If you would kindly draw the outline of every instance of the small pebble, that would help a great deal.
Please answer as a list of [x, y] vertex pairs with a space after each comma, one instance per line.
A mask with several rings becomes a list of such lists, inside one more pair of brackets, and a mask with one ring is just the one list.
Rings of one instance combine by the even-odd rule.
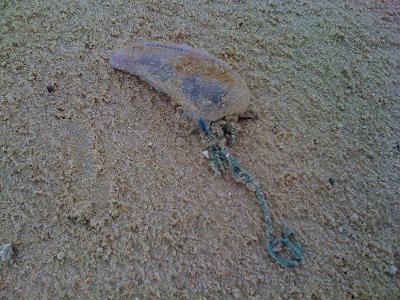
[[49, 93], [53, 93], [55, 91], [55, 87], [53, 85], [49, 85], [48, 84], [47, 89]]
[[351, 220], [355, 222], [359, 220], [359, 216], [355, 213], [352, 213], [351, 218]]
[[65, 256], [64, 252], [59, 252], [57, 255], [57, 259], [62, 260], [63, 260]]
[[232, 292], [233, 292], [233, 297], [236, 299], [240, 298], [240, 290], [235, 288]]
[[338, 231], [339, 233], [343, 233], [344, 232], [344, 228], [345, 227], [342, 226], [338, 227]]
[[386, 270], [386, 274], [387, 272], [388, 274], [393, 276], [398, 272], [398, 268], [397, 267], [393, 265], [388, 265], [390, 266], [387, 266]]
[[12, 256], [14, 252], [13, 253], [13, 248], [11, 243], [7, 244], [5, 244], [1, 246], [0, 247], [0, 259], [1, 261], [5, 261], [9, 260]]
[[205, 158], [209, 159], [209, 154], [208, 150], [206, 150], [202, 152]]

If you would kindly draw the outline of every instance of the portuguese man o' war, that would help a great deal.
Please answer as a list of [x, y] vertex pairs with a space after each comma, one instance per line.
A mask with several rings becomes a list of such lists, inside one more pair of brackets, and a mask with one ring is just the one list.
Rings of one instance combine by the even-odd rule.
[[139, 77], [170, 97], [175, 102], [194, 120], [207, 137], [209, 142], [207, 154], [213, 170], [218, 174], [226, 171], [230, 172], [235, 180], [242, 183], [255, 192], [258, 201], [262, 209], [265, 227], [266, 248], [278, 264], [285, 267], [299, 266], [303, 261], [302, 255], [303, 247], [296, 239], [293, 232], [285, 227], [282, 233], [282, 237], [276, 238], [273, 233], [272, 219], [268, 209], [266, 198], [261, 186], [251, 173], [240, 165], [227, 149], [223, 138], [215, 134], [210, 127], [210, 123], [225, 117], [242, 114], [247, 111], [250, 101], [250, 92], [244, 80], [231, 68], [224, 62], [205, 51], [182, 44], [180, 45], [167, 42], [148, 41], [136, 43], [132, 47], [119, 49], [114, 52], [110, 60], [111, 66]]
[[111, 66], [139, 77], [170, 97], [174, 101], [186, 112], [192, 115], [194, 119], [201, 117], [208, 121], [214, 121], [230, 115], [239, 115], [247, 110], [250, 100], [250, 93], [244, 80], [224, 62], [203, 50], [196, 49], [189, 46], [170, 43], [149, 41], [134, 44], [132, 47], [116, 50], [110, 60]]

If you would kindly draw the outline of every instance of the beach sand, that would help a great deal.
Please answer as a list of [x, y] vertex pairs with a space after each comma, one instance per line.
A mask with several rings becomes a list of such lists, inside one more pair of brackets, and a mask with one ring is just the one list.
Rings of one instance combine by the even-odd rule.
[[[400, 294], [400, 246], [400, 43], [400, 6], [396, 0], [378, 1], [120, 1], [3, 1], [0, 6], [0, 245], [12, 243], [15, 252], [10, 260], [0, 263], [0, 299], [7, 299], [196, 299], [247, 298], [262, 299], [397, 299]], [[262, 214], [254, 194], [228, 176], [215, 176], [202, 153], [208, 144], [204, 137], [182, 125], [180, 113], [169, 98], [136, 77], [111, 69], [108, 60], [113, 50], [143, 40], [160, 40], [186, 44], [203, 49], [225, 61], [245, 79], [252, 94], [251, 107], [259, 117], [237, 122], [236, 142], [229, 148], [242, 164], [253, 172], [265, 190], [276, 230], [285, 223], [296, 232], [305, 247], [304, 264], [295, 268], [281, 268], [266, 252]]]

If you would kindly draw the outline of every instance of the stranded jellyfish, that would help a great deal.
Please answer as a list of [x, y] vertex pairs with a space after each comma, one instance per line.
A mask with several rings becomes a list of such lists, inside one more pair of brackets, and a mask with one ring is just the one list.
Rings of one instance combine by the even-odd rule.
[[167, 95], [195, 119], [202, 117], [208, 121], [214, 121], [227, 116], [240, 114], [246, 111], [249, 105], [250, 93], [243, 79], [224, 62], [203, 50], [196, 49], [189, 46], [163, 42], [151, 42], [139, 42], [128, 48], [123, 48], [115, 51], [111, 58], [110, 62], [113, 67], [139, 77]]
[[303, 248], [290, 229], [284, 228], [280, 237], [276, 237], [273, 231], [271, 216], [268, 209], [266, 198], [261, 185], [247, 169], [241, 167], [240, 162], [233, 157], [225, 146], [225, 142], [212, 131], [209, 126], [210, 122], [229, 116], [242, 114], [248, 109], [250, 98], [250, 93], [243, 79], [224, 62], [203, 50], [195, 49], [187, 45], [178, 45], [173, 43], [148, 41], [137, 43], [131, 47], [116, 50], [109, 61], [114, 68], [136, 75], [167, 95], [187, 112], [195, 121], [208, 138], [209, 144], [206, 157], [210, 160], [213, 169], [217, 174], [226, 171], [232, 174], [235, 180], [244, 184], [254, 192], [262, 210], [265, 226], [266, 249], [280, 266], [290, 267], [297, 266], [303, 262], [302, 254]]

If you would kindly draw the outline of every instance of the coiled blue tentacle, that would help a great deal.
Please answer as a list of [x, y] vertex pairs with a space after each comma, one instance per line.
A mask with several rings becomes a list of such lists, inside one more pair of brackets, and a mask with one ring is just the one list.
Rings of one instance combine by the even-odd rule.
[[[267, 204], [266, 198], [261, 186], [249, 171], [241, 167], [239, 161], [234, 158], [224, 145], [212, 132], [204, 118], [200, 117], [198, 120], [198, 127], [204, 132], [208, 139], [210, 144], [208, 149], [209, 153], [209, 157], [213, 170], [218, 173], [228, 170], [237, 181], [243, 183], [256, 193], [256, 197], [262, 210], [265, 226], [266, 248], [270, 254], [278, 264], [284, 267], [292, 267], [300, 265], [303, 261], [302, 252], [303, 254], [303, 245], [295, 238], [295, 234], [290, 229], [284, 228], [281, 238], [274, 238], [273, 231], [272, 219]], [[288, 255], [284, 255], [280, 254], [284, 249]]]

